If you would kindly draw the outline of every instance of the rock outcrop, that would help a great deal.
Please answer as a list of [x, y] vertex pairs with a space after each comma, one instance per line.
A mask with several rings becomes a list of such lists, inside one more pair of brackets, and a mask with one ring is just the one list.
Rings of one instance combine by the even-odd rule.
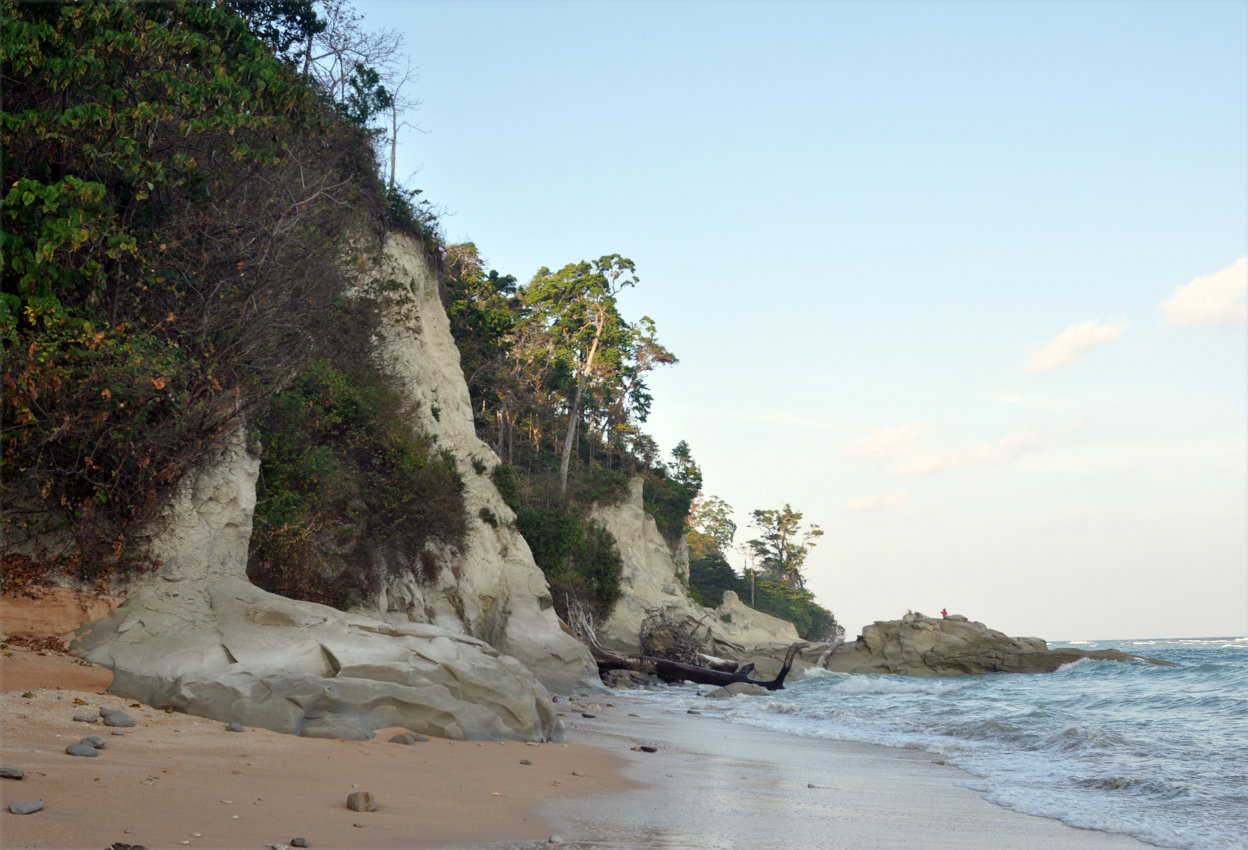
[[457, 738], [559, 740], [564, 734], [547, 691], [526, 667], [482, 641], [429, 624], [396, 625], [380, 619], [288, 599], [260, 590], [246, 580], [245, 571], [259, 461], [239, 430], [227, 442], [216, 461], [182, 480], [150, 545], [162, 562], [158, 572], [130, 589], [127, 602], [104, 619], [83, 626], [74, 647], [84, 658], [114, 670], [113, 692], [159, 707], [167, 706], [226, 722], [235, 721], [308, 736], [368, 738], [377, 727], [402, 726], [416, 732]]
[[677, 573], [689, 574], [688, 552], [682, 539], [674, 554], [659, 531], [655, 520], [645, 512], [643, 504], [643, 479], [631, 480], [628, 496], [617, 505], [595, 507], [592, 517], [603, 524], [616, 541], [623, 560], [622, 580], [623, 596], [606, 622], [599, 625], [598, 638], [604, 646], [617, 652], [634, 653], [639, 651], [638, 639], [642, 623], [650, 610], [661, 609], [671, 621], [709, 629], [708, 654], [740, 658], [753, 647], [772, 644], [787, 645], [800, 640], [792, 624], [749, 608], [732, 593], [725, 593], [723, 605], [713, 610], [692, 601]]
[[468, 391], [448, 318], [438, 296], [438, 286], [419, 244], [405, 236], [391, 234], [386, 241], [387, 275], [400, 282], [412, 294], [412, 304], [389, 312], [383, 324], [378, 358], [384, 369], [397, 378], [412, 405], [415, 428], [436, 436], [440, 447], [449, 449], [455, 456], [465, 484], [465, 505], [470, 529], [462, 551], [442, 555], [439, 581], [424, 585], [411, 578], [395, 578], [401, 571], [391, 570], [369, 607], [379, 616], [394, 622], [428, 622], [473, 636], [522, 661], [552, 690], [567, 691], [598, 682], [596, 667], [586, 647], [562, 630], [544, 577], [522, 535], [514, 528], [514, 512], [506, 505], [489, 475], [501, 460], [476, 436]]
[[901, 620], [876, 622], [866, 628], [854, 643], [839, 647], [826, 656], [822, 665], [832, 671], [851, 673], [888, 673], [914, 676], [971, 674], [1000, 672], [1023, 673], [1051, 672], [1066, 664], [1085, 658], [1129, 662], [1166, 663], [1113, 650], [1088, 651], [1069, 648], [1049, 649], [1044, 639], [1030, 637], [1011, 637], [958, 614], [935, 619], [916, 613], [908, 613]]

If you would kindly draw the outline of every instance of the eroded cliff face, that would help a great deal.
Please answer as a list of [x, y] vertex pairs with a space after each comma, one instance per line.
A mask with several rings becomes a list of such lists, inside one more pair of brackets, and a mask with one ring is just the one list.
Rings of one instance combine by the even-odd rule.
[[617, 505], [600, 506], [593, 511], [593, 518], [602, 523], [616, 540], [623, 560], [622, 584], [624, 593], [607, 622], [599, 625], [599, 639], [608, 648], [627, 653], [638, 653], [640, 626], [650, 610], [661, 609], [670, 619], [710, 630], [708, 653], [738, 658], [754, 647], [797, 642], [799, 638], [793, 624], [748, 608], [729, 592], [720, 608], [710, 609], [697, 604], [690, 598], [680, 575], [688, 576], [688, 552], [682, 539], [673, 553], [659, 531], [655, 520], [645, 512], [643, 504], [643, 481], [639, 478], [631, 481], [629, 496]]
[[[568, 690], [597, 682], [597, 668], [585, 647], [562, 630], [544, 577], [522, 535], [514, 528], [514, 514], [500, 496], [489, 475], [501, 460], [476, 436], [468, 391], [446, 313], [438, 294], [437, 284], [419, 244], [406, 236], [390, 235], [385, 243], [386, 273], [410, 291], [415, 303], [389, 312], [383, 324], [378, 358], [383, 368], [398, 379], [414, 405], [414, 427], [437, 437], [439, 446], [453, 451], [464, 483], [469, 532], [462, 551], [434, 554], [441, 566], [437, 583], [423, 586], [411, 578], [388, 578], [369, 606], [378, 615], [395, 622], [428, 622], [478, 638], [529, 666], [552, 690]], [[481, 518], [483, 513], [496, 519], [494, 525]]]

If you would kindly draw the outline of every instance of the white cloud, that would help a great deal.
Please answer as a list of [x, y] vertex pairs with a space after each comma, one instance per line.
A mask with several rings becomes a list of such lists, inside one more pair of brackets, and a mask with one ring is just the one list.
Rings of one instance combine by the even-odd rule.
[[1006, 436], [995, 443], [985, 444], [974, 448], [937, 452], [928, 452], [916, 454], [894, 468], [892, 474], [900, 476], [911, 476], [964, 468], [1002, 465], [1025, 453], [1047, 445], [1074, 429], [1066, 429], [1055, 435], [1042, 435], [1029, 430]]
[[1028, 355], [1023, 369], [1028, 373], [1047, 372], [1071, 365], [1079, 361], [1095, 348], [1119, 338], [1130, 326], [1130, 322], [1124, 319], [1103, 324], [1094, 319], [1068, 328], [1046, 345], [1035, 349]]
[[913, 495], [913, 491], [906, 491], [888, 495], [867, 497], [844, 502], [839, 506], [840, 510], [848, 512], [870, 512], [890, 510], [899, 507], [909, 501]]
[[924, 428], [918, 423], [912, 422], [901, 425], [881, 428], [864, 437], [852, 441], [843, 447], [842, 454], [847, 458], [870, 461], [886, 461], [897, 457], [911, 450]]
[[1243, 325], [1248, 321], [1248, 307], [1245, 302], [1248, 295], [1248, 256], [1240, 258], [1231, 266], [1204, 277], [1197, 277], [1187, 284], [1177, 288], [1171, 297], [1160, 302], [1158, 307], [1166, 324], [1176, 326], [1200, 326]]

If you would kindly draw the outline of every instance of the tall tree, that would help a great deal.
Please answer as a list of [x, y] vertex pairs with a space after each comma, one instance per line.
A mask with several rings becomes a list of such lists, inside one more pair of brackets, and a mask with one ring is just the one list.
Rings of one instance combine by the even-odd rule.
[[803, 514], [799, 511], [794, 511], [787, 502], [782, 509], [759, 509], [752, 512], [753, 525], [762, 532], [761, 537], [750, 540], [748, 544], [759, 559], [764, 570], [781, 581], [796, 589], [803, 589], [805, 584], [801, 569], [809, 553], [823, 532], [814, 522], [805, 530], [801, 525]]
[[531, 312], [528, 323], [536, 323], [546, 330], [550, 356], [567, 365], [572, 386], [567, 403], [568, 416], [560, 462], [560, 497], [566, 498], [570, 460], [583, 414], [582, 404], [588, 387], [595, 383], [601, 384], [607, 375], [618, 375], [626, 326], [616, 308], [616, 297], [620, 291], [637, 283], [633, 261], [613, 253], [591, 262], [569, 264], [556, 273], [542, 267], [525, 290], [524, 299]]

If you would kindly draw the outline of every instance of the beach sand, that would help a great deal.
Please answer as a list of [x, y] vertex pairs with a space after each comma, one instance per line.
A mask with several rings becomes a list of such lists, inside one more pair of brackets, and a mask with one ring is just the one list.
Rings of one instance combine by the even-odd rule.
[[[105, 692], [112, 674], [54, 650], [9, 645], [0, 660], [0, 766], [24, 769], [24, 780], [1, 779], [0, 846], [7, 848], [105, 848], [116, 842], [156, 848], [265, 848], [304, 836], [311, 848], [468, 847], [519, 850], [549, 846], [554, 835], [566, 846], [586, 848], [1065, 848], [1139, 848], [1148, 846], [1125, 837], [1078, 829], [996, 807], [965, 786], [974, 778], [921, 752], [794, 738], [736, 725], [717, 717], [723, 704], [708, 699], [700, 714], [670, 713], [620, 694], [603, 692], [556, 698], [568, 731], [568, 744], [482, 743], [433, 739], [413, 746], [387, 742], [394, 730], [381, 730], [369, 743], [308, 739], [257, 729], [229, 733], [221, 722], [157, 710]], [[137, 722], [122, 734], [72, 717], [97, 714], [99, 706], [124, 711]], [[65, 747], [96, 734], [108, 743], [96, 759], [69, 756]], [[356, 790], [373, 792], [380, 806], [376, 812], [352, 812], [344, 802]], [[45, 810], [25, 816], [8, 812], [10, 802], [39, 799]]]

